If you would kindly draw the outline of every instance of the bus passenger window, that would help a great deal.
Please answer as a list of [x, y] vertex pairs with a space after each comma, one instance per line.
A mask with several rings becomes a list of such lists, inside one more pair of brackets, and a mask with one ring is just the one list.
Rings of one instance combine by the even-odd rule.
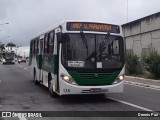
[[48, 35], [46, 33], [44, 40], [44, 53], [46, 54], [47, 53], [48, 43]]
[[33, 40], [32, 49], [33, 47], [32, 51], [33, 50], [32, 54], [36, 53], [35, 52], [35, 40]]
[[32, 40], [30, 43], [30, 54], [32, 54]]
[[40, 46], [39, 51], [40, 49], [40, 54], [43, 54], [44, 40], [45, 39], [40, 39]]
[[37, 54], [37, 38], [35, 41], [35, 48], [34, 53]]
[[36, 55], [37, 54], [39, 54], [39, 39], [37, 37], [37, 41], [36, 39], [37, 43]]
[[54, 45], [54, 32], [51, 32], [49, 35], [49, 41], [48, 39], [49, 47], [49, 53], [53, 53]]

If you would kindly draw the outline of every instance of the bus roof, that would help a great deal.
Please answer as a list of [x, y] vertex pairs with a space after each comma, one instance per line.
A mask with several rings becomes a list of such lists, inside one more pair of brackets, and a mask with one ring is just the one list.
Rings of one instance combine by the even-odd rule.
[[[119, 34], [121, 33], [121, 27], [120, 25], [112, 24], [104, 23], [100, 22], [90, 21], [74, 20], [65, 20], [63, 21], [62, 21], [55, 25], [50, 27], [39, 33], [33, 37], [32, 37], [31, 41], [32, 40], [43, 35], [48, 32], [61, 26], [62, 28], [62, 32], [70, 32], [83, 31], [98, 32], [105, 32], [105, 33], [109, 32]], [[117, 33], [116, 31], [117, 28]], [[81, 25], [81, 29], [80, 27]], [[86, 28], [88, 29], [85, 29]]]

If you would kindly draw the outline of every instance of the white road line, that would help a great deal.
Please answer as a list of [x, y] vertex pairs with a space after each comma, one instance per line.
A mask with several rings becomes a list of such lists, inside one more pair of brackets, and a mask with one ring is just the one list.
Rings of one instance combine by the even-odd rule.
[[18, 113], [18, 118], [21, 120], [28, 120], [24, 117], [19, 116], [22, 114]]
[[19, 66], [22, 67], [24, 66]]
[[0, 82], [1, 84], [1, 79]]
[[134, 86], [141, 87], [149, 89], [158, 90], [160, 90], [159, 88], [152, 87], [152, 85], [149, 86], [151, 87], [143, 86], [145, 85], [134, 84], [130, 83], [132, 84], [128, 83], [125, 83], [125, 84]]
[[23, 68], [26, 69], [28, 68]]
[[150, 79], [137, 77], [129, 76], [124, 76], [127, 78], [138, 79], [148, 81], [153, 81], [158, 82], [158, 80]]
[[128, 105], [142, 110], [146, 111], [155, 112], [153, 110], [139, 106], [131, 103], [120, 100], [115, 98], [110, 97], [106, 97], [108, 98], [115, 101]]

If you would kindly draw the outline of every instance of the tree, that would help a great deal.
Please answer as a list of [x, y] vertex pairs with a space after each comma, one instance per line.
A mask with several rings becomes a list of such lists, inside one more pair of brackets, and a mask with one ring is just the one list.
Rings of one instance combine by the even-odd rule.
[[129, 54], [126, 54], [126, 69], [129, 74], [135, 74], [137, 71], [138, 58], [136, 54], [131, 53], [127, 53]]
[[13, 43], [11, 42], [7, 44], [6, 46], [6, 48], [7, 46], [9, 51], [9, 47], [11, 51], [12, 49], [12, 47], [16, 47], [17, 46]]
[[5, 50], [5, 46], [6, 45], [2, 44], [1, 43], [0, 48], [2, 51]]
[[154, 49], [156, 48], [150, 48], [150, 54], [148, 56], [144, 56], [143, 59], [145, 63], [147, 63], [148, 66], [147, 69], [149, 71], [154, 75], [156, 79], [160, 79], [160, 54]]

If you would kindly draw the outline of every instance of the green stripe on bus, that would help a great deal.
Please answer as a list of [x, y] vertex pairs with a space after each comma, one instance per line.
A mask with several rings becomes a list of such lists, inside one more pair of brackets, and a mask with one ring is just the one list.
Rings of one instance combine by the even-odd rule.
[[52, 55], [43, 55], [42, 60], [42, 64], [41, 69], [45, 71], [50, 72], [54, 74], [56, 74], [58, 71], [58, 56], [56, 55], [50, 54]]
[[42, 55], [36, 55], [36, 58], [38, 69], [42, 69]]
[[111, 85], [115, 80], [118, 76], [120, 72], [121, 71], [117, 71], [112, 73], [78, 73], [74, 71], [69, 71], [69, 72], [72, 77], [77, 83], [77, 84], [82, 85]]

